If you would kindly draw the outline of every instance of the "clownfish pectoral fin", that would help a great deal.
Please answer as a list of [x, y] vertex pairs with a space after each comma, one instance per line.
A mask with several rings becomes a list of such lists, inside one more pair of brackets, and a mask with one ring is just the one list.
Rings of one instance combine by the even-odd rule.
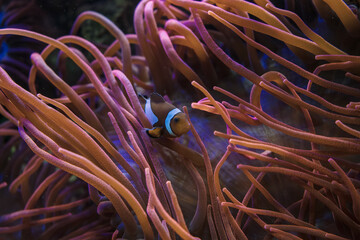
[[151, 129], [146, 129], [146, 132], [150, 137], [155, 138], [159, 138], [161, 136], [162, 128], [163, 127], [154, 127]]
[[159, 94], [155, 92], [153, 92], [150, 97], [151, 101], [155, 103], [161, 103], [166, 102], [164, 98]]

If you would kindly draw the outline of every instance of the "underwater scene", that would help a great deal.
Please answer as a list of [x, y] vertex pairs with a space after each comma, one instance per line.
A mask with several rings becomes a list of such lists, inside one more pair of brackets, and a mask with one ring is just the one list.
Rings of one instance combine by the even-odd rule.
[[59, 0], [3, 0], [0, 6], [0, 240], [165, 239], [263, 240], [282, 239], [287, 240], [314, 239], [351, 240], [360, 239], [360, 0]]

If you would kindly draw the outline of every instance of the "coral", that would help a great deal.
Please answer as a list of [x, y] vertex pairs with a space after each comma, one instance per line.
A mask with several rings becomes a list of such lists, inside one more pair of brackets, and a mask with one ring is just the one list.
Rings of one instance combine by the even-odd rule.
[[[234, 1], [226, 0], [199, 1], [183, 0], [141, 0], [134, 13], [135, 34], [125, 34], [111, 21], [99, 13], [87, 11], [77, 17], [70, 34], [56, 39], [32, 31], [15, 28], [0, 29], [0, 36], [27, 37], [47, 45], [41, 52], [31, 54], [32, 64], [27, 81], [29, 90], [19, 85], [6, 70], [0, 68], [0, 114], [8, 120], [0, 124], [1, 162], [2, 178], [0, 184], [1, 195], [7, 197], [0, 221], [0, 234], [8, 238], [45, 239], [177, 239], [356, 239], [360, 237], [360, 167], [358, 158], [360, 153], [359, 70], [360, 61], [358, 39], [360, 22], [348, 5], [340, 0], [322, 0], [304, 1], [299, 11], [295, 1], [243, 0]], [[192, 102], [191, 108], [183, 107], [192, 132], [177, 139], [150, 139], [144, 130], [151, 127], [136, 94], [147, 94], [158, 91], [176, 105]], [[108, 45], [92, 43], [79, 33], [84, 22], [95, 22], [104, 28], [114, 40]], [[51, 89], [44, 90], [39, 82], [40, 75], [51, 84]], [[54, 66], [48, 61], [53, 54], [58, 57]], [[308, 10], [312, 16], [303, 17]]]

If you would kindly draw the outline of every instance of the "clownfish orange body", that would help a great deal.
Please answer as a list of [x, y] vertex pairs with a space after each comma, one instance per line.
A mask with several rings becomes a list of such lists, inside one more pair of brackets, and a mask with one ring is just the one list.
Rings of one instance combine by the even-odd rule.
[[189, 131], [190, 125], [184, 113], [173, 105], [165, 101], [165, 99], [160, 95], [156, 93], [152, 93], [150, 97], [140, 96], [140, 101], [147, 117], [152, 125], [153, 129], [146, 129], [147, 134], [151, 137], [155, 138], [159, 138], [161, 136], [172, 138], [180, 137], [183, 134]]

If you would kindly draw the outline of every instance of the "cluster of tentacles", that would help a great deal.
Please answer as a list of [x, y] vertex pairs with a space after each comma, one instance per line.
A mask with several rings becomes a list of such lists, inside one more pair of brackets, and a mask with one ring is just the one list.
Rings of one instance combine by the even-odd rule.
[[[9, 35], [2, 35], [0, 38], [0, 66], [11, 75], [13, 79], [23, 87], [26, 87], [27, 83], [27, 74], [29, 70], [31, 62], [30, 59], [30, 54], [36, 51], [39, 51], [45, 46], [33, 39]], [[37, 6], [35, 0], [27, 1], [29, 0], [16, 0], [12, 1], [8, 1], [7, 5], [4, 1], [0, 1], [0, 5], [2, 8], [0, 14], [0, 28], [18, 28], [36, 31], [42, 31], [45, 29], [41, 23], [43, 20], [41, 8]]]
[[[0, 235], [15, 239], [139, 239], [186, 239], [356, 239], [360, 237], [360, 140], [360, 113], [359, 108], [360, 64], [359, 47], [360, 22], [353, 10], [341, 0], [326, 0], [298, 1], [232, 0], [192, 1], [187, 0], [141, 0], [134, 14], [135, 34], [125, 34], [104, 16], [94, 12], [85, 12], [77, 18], [69, 35], [55, 39], [27, 30], [12, 28], [0, 29], [0, 36], [22, 36], [48, 45], [42, 51], [31, 55], [32, 66], [28, 76], [28, 91], [20, 86], [4, 69], [0, 67], [0, 114], [7, 120], [0, 124], [1, 192], [5, 208], [1, 208]], [[147, 93], [157, 91], [172, 100], [183, 96], [184, 101], [192, 100], [190, 116], [185, 106], [184, 110], [191, 124], [191, 133], [179, 139], [150, 139], [143, 129], [152, 128], [138, 100], [138, 93]], [[84, 21], [96, 21], [113, 36], [114, 42], [110, 46], [97, 45], [77, 35]], [[43, 90], [44, 78], [53, 88]], [[304, 16], [304, 12], [310, 12], [305, 23], [298, 15]], [[320, 36], [326, 29], [328, 40]], [[216, 143], [214, 148], [210, 147], [210, 140]], [[175, 162], [177, 173], [170, 166]]]

